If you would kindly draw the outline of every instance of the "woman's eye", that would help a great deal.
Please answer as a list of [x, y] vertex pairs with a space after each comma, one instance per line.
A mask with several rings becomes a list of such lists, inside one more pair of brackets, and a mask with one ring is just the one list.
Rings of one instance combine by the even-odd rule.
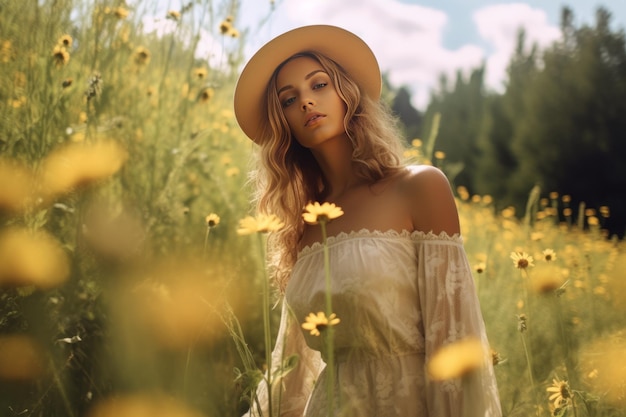
[[284, 100], [282, 104], [284, 108], [290, 105], [295, 101], [295, 97], [290, 97], [285, 100]]
[[322, 82], [320, 83], [318, 83], [314, 84], [313, 89], [317, 89], [325, 87], [328, 83]]

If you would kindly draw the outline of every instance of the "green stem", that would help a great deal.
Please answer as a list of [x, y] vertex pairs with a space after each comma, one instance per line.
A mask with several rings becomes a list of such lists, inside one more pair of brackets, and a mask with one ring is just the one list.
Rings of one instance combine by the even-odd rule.
[[532, 364], [529, 351], [527, 347], [525, 338], [523, 333], [521, 333], [522, 342], [527, 362], [529, 377], [532, 389], [535, 390], [535, 386], [532, 369]]
[[[334, 327], [329, 325], [326, 329], [326, 339], [327, 361], [327, 390], [328, 412], [329, 417], [334, 416], [334, 384], [335, 380], [334, 357]], [[325, 293], [326, 309], [326, 317], [329, 318], [333, 312], [332, 307], [332, 289], [331, 285], [330, 268], [329, 254], [327, 242], [326, 221], [320, 221], [322, 236], [324, 263], [325, 283], [326, 289]]]
[[273, 417], [272, 408], [272, 400], [271, 396], [272, 390], [272, 357], [271, 338], [270, 315], [270, 291], [269, 282], [265, 265], [265, 256], [262, 235], [261, 233], [257, 233], [259, 241], [259, 245], [262, 255], [263, 269], [265, 272], [262, 280], [263, 282], [263, 292], [262, 296], [263, 300], [263, 314], [264, 334], [265, 352], [267, 371], [267, 375], [266, 380], [268, 396], [268, 407], [269, 417]]
[[206, 261], [208, 243], [208, 239], [210, 232], [210, 230], [211, 228], [207, 226], [207, 230], [205, 236], [203, 253], [203, 257]]

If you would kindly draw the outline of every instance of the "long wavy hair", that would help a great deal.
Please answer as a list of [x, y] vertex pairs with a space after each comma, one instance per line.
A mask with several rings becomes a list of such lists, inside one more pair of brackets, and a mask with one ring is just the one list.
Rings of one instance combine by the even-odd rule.
[[254, 201], [260, 213], [275, 214], [284, 221], [285, 227], [271, 235], [268, 241], [268, 260], [272, 278], [280, 293], [284, 292], [297, 256], [299, 244], [304, 228], [304, 223], [301, 215], [306, 204], [316, 201], [323, 202], [328, 193], [328, 183], [310, 150], [301, 146], [291, 133], [278, 97], [276, 84], [277, 74], [286, 63], [298, 57], [308, 57], [317, 61], [329, 76], [339, 96], [346, 106], [344, 127], [353, 147], [352, 159], [358, 177], [371, 184], [396, 173], [401, 169], [403, 149], [396, 120], [385, 105], [362, 94], [358, 86], [338, 63], [321, 54], [310, 50], [292, 56], [277, 67], [267, 86], [265, 95], [264, 112], [267, 116], [261, 128], [262, 133], [257, 140], [259, 146], [251, 178], [255, 185]]

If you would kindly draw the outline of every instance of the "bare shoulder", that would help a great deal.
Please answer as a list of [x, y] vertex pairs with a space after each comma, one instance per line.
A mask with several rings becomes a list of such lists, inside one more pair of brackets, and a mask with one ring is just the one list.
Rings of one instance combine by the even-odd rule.
[[460, 233], [460, 229], [457, 208], [448, 179], [440, 169], [428, 165], [412, 166], [407, 166], [401, 178], [401, 187], [408, 203], [414, 229], [426, 232], [440, 233], [445, 232], [450, 235]]

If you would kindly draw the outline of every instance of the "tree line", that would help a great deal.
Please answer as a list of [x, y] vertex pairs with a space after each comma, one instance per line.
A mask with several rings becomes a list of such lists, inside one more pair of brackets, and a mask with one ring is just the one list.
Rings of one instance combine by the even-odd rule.
[[485, 85], [485, 66], [473, 69], [467, 78], [459, 70], [453, 84], [444, 76], [440, 76], [440, 84], [423, 113], [411, 107], [409, 91], [403, 87], [396, 90], [391, 105], [404, 127], [408, 139], [428, 136], [436, 114], [442, 115], [434, 150], [445, 152], [445, 163], [456, 168], [448, 173], [454, 186], [464, 185], [471, 193], [491, 195], [500, 207], [513, 206], [523, 215], [531, 188], [540, 187], [542, 196], [552, 192], [570, 196], [574, 215], [577, 207], [596, 208], [608, 205], [610, 213], [603, 226], [612, 234], [623, 238], [626, 227], [626, 46], [624, 28], [611, 29], [611, 13], [604, 7], [597, 8], [594, 25], [575, 25], [573, 11], [565, 6], [561, 14], [560, 30], [563, 36], [542, 51], [535, 45], [528, 45], [523, 28], [518, 32], [517, 45], [507, 67], [507, 78], [503, 92], [488, 91]]

